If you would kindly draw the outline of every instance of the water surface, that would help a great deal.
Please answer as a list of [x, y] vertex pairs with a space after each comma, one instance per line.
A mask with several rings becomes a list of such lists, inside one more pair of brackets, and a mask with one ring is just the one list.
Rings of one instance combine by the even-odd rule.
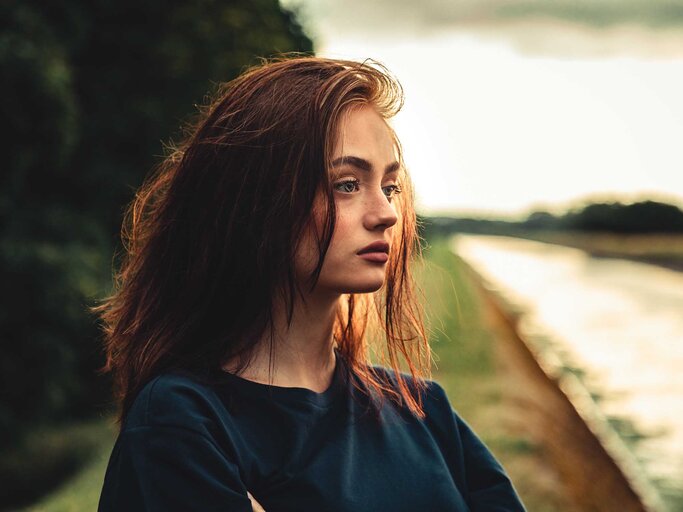
[[585, 370], [584, 382], [591, 392], [600, 393], [600, 409], [613, 420], [619, 419], [633, 425], [644, 438], [628, 443], [645, 473], [672, 507], [683, 506], [683, 359], [683, 273], [642, 263], [610, 258], [593, 258], [582, 250], [509, 237], [473, 235], [458, 235], [453, 242], [453, 248], [512, 304], [523, 307], [530, 325], [540, 326], [573, 363]]

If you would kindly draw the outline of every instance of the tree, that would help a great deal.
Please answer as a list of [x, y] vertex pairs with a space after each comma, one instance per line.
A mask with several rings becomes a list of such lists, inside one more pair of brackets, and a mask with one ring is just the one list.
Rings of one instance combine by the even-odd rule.
[[180, 133], [180, 127], [214, 84], [231, 79], [259, 57], [287, 51], [312, 52], [312, 45], [291, 13], [280, 8], [276, 0], [130, 1], [81, 0], [45, 2], [25, 0], [5, 2], [0, 7], [0, 65], [2, 72], [0, 108], [7, 136], [3, 140], [5, 161], [0, 171], [0, 279], [4, 292], [0, 304], [0, 444], [13, 442], [22, 427], [32, 422], [75, 416], [107, 402], [109, 386], [95, 371], [102, 363], [98, 327], [86, 308], [110, 288], [112, 253], [116, 250], [123, 210], [137, 187], [163, 151], [163, 142]]

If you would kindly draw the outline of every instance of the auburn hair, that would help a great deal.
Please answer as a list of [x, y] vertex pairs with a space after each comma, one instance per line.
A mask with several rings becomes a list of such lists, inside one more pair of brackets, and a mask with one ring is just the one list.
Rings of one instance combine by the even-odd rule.
[[[294, 272], [294, 252], [311, 216], [314, 200], [321, 191], [325, 206], [323, 228], [317, 235], [319, 259], [308, 284], [314, 288], [334, 231], [336, 215], [333, 192], [327, 173], [341, 115], [354, 106], [372, 105], [386, 121], [400, 110], [403, 100], [401, 85], [376, 61], [357, 62], [288, 54], [262, 62], [221, 87], [188, 130], [183, 141], [171, 148], [166, 158], [149, 174], [126, 209], [121, 235], [124, 248], [111, 295], [92, 308], [102, 321], [106, 362], [99, 372], [112, 374], [119, 427], [142, 386], [160, 373], [176, 368], [208, 373], [219, 369], [231, 357], [249, 355], [272, 323], [274, 295], [283, 289], [290, 323], [298, 287]], [[403, 192], [394, 199], [398, 216], [383, 288], [373, 294], [346, 294], [340, 301], [334, 328], [335, 344], [349, 367], [374, 394], [406, 404], [414, 414], [424, 417], [421, 392], [432, 363], [421, 310], [410, 271], [411, 260], [421, 256], [411, 184], [402, 164], [399, 181]], [[398, 387], [382, 372], [374, 371], [371, 351], [377, 363], [394, 368]], [[384, 341], [371, 343], [365, 336], [373, 327]], [[399, 141], [390, 128], [400, 160], [403, 165]]]

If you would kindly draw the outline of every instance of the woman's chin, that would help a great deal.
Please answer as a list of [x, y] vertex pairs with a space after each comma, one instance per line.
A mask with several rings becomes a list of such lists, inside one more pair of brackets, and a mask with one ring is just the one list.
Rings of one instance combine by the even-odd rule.
[[359, 280], [344, 287], [345, 289], [344, 293], [372, 293], [377, 291], [383, 287], [385, 280], [383, 276], [381, 279], [370, 280], [370, 279], [361, 281]]
[[317, 287], [318, 291], [326, 290], [335, 294], [355, 294], [372, 293], [381, 289], [384, 285], [386, 281], [386, 272], [384, 268], [371, 270], [365, 269], [351, 271], [339, 272], [334, 276], [322, 276], [318, 283]]

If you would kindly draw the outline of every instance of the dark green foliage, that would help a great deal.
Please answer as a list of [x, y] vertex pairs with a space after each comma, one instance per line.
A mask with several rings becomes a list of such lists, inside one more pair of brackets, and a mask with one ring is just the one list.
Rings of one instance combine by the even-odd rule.
[[524, 222], [525, 226], [531, 229], [541, 229], [546, 228], [549, 226], [557, 226], [559, 221], [554, 215], [548, 212], [544, 211], [536, 211], [531, 213]]
[[502, 220], [497, 220], [461, 217], [433, 216], [435, 217], [421, 217], [423, 236], [429, 239], [433, 237], [441, 237], [456, 233], [503, 234], [507, 234], [520, 229], [520, 223]]
[[470, 218], [438, 217], [421, 217], [423, 236], [436, 236], [459, 232], [503, 235], [520, 233], [537, 230], [567, 230], [591, 232], [608, 232], [626, 234], [665, 233], [683, 233], [683, 211], [674, 205], [648, 200], [630, 204], [614, 203], [593, 203], [581, 208], [574, 209], [559, 217], [544, 211], [532, 212], [524, 221], [517, 222], [501, 220]]
[[244, 67], [256, 63], [259, 57], [287, 51], [312, 52], [312, 45], [290, 13], [283, 11], [275, 0], [211, 1], [53, 1], [21, 0], [0, 5], [0, 66], [2, 70], [0, 111], [4, 125], [2, 142], [4, 161], [0, 169], [0, 282], [3, 290], [0, 306], [0, 444], [16, 443], [20, 431], [36, 421], [50, 421], [83, 415], [108, 402], [109, 384], [94, 372], [103, 362], [96, 319], [86, 309], [110, 290], [112, 254], [117, 247], [123, 209], [142, 179], [163, 153], [163, 142], [180, 135], [180, 128], [214, 85], [235, 77]]
[[645, 201], [626, 205], [619, 203], [598, 203], [589, 205], [581, 210], [568, 213], [562, 220], [563, 227], [584, 231], [605, 231], [619, 233], [683, 233], [683, 211], [673, 205], [652, 201]]

